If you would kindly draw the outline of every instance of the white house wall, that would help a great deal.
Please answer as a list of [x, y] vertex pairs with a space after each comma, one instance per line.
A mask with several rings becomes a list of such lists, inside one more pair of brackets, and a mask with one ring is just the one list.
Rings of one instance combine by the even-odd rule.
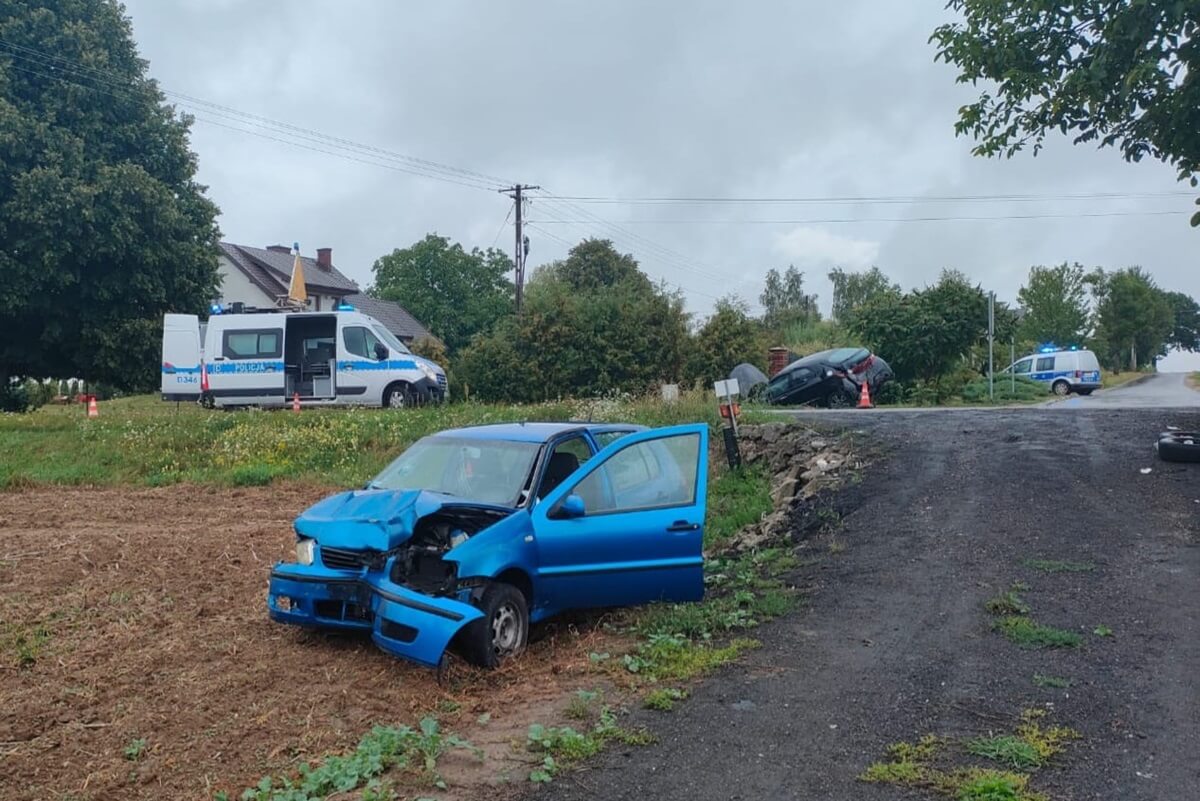
[[[248, 306], [271, 308], [275, 306], [275, 298], [268, 295], [255, 284], [225, 256], [220, 255], [218, 269], [221, 281], [219, 303], [226, 304], [240, 301]], [[328, 311], [334, 308], [337, 297], [309, 292], [309, 307], [314, 310]]]

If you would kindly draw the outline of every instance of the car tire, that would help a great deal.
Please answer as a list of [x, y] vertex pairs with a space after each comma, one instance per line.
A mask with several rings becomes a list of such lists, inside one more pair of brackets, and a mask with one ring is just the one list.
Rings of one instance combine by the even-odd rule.
[[1060, 380], [1054, 382], [1052, 385], [1052, 391], [1056, 396], [1065, 397], [1069, 395], [1071, 391], [1070, 384], [1066, 381]]
[[839, 389], [832, 392], [826, 397], [825, 406], [832, 409], [844, 409], [851, 408], [856, 404], [857, 400], [847, 391], [843, 389]]
[[461, 642], [464, 657], [470, 662], [481, 667], [494, 668], [521, 654], [527, 645], [529, 632], [528, 603], [523, 593], [512, 585], [494, 581], [486, 586], [475, 605], [484, 613], [482, 618], [473, 621], [464, 628]]
[[1200, 438], [1182, 437], [1174, 434], [1160, 438], [1156, 445], [1156, 449], [1160, 458], [1169, 462], [1200, 462]]
[[413, 405], [411, 387], [405, 382], [394, 382], [385, 388], [382, 398], [382, 405], [386, 408], [404, 408]]
[[1085, 396], [1089, 396], [1093, 393], [1094, 389], [1090, 388], [1080, 389], [1076, 390], [1078, 394]]
[[1183, 430], [1168, 430], [1159, 434], [1159, 441], [1165, 438], [1188, 439], [1194, 439], [1200, 442], [1200, 432]]

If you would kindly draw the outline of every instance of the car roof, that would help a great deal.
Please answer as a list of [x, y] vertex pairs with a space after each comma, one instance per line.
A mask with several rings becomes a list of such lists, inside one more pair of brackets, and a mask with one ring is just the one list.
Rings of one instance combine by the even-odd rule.
[[576, 421], [564, 422], [535, 422], [501, 423], [444, 430], [433, 435], [468, 439], [510, 441], [534, 443], [545, 443], [564, 433], [587, 430], [596, 433], [615, 430], [630, 431], [645, 430], [645, 426], [627, 423], [592, 423]]

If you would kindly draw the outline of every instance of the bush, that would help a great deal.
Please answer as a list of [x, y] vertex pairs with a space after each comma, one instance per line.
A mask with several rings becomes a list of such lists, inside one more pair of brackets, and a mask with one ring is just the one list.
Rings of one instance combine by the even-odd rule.
[[24, 383], [15, 383], [11, 382], [4, 386], [0, 386], [0, 412], [23, 413], [30, 411], [33, 407], [28, 389]]
[[[1049, 394], [1046, 384], [1023, 377], [1015, 377], [1015, 386], [1013, 376], [995, 376], [994, 383], [994, 398], [996, 402], [1030, 401], [1042, 399]], [[970, 403], [989, 403], [989, 386], [986, 377], [974, 381], [963, 387], [961, 394], [963, 400]]]

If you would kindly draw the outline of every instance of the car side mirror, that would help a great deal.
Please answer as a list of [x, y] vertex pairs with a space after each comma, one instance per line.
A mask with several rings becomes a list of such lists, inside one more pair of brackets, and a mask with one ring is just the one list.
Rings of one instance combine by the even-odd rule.
[[389, 355], [388, 349], [383, 343], [376, 342], [374, 348], [374, 353], [377, 360], [382, 361], [387, 359]]
[[554, 511], [553, 518], [558, 519], [573, 519], [583, 517], [586, 513], [586, 508], [583, 499], [579, 496], [571, 493], [562, 500]]

